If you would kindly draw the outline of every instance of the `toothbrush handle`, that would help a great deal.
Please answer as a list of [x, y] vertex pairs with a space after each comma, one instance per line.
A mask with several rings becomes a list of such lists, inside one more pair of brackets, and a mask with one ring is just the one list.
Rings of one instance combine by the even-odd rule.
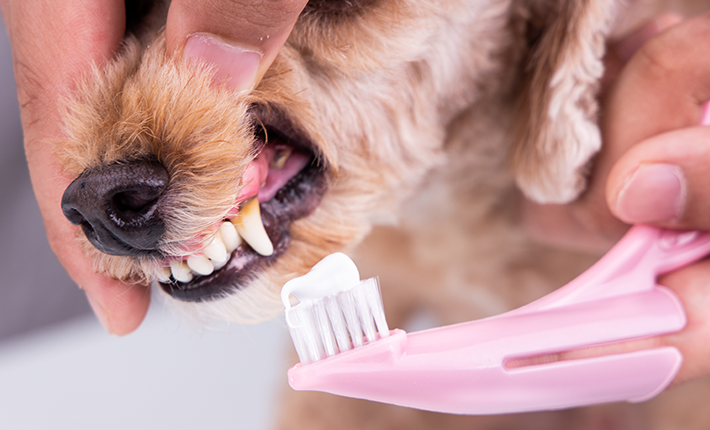
[[695, 261], [710, 253], [710, 234], [703, 232], [685, 232], [635, 225], [621, 241], [594, 266], [564, 287], [522, 308], [490, 318], [409, 334], [395, 330], [389, 338], [307, 365], [297, 365], [289, 371], [289, 382], [294, 389], [326, 391], [335, 394], [442, 412], [465, 414], [509, 413], [564, 408], [616, 401], [641, 401], [654, 396], [665, 388], [676, 375], [683, 358], [677, 349], [669, 347], [510, 369], [505, 367], [506, 360], [554, 353], [678, 331], [686, 325], [685, 313], [679, 300], [670, 290], [655, 283], [657, 276]]
[[616, 401], [641, 401], [656, 395], [673, 379], [683, 359], [675, 348], [663, 348], [509, 369], [504, 366], [507, 359], [528, 357], [680, 329], [686, 321], [676, 297], [662, 287], [647, 292], [546, 310], [538, 313], [505, 314], [495, 317], [408, 334], [400, 330], [393, 331], [390, 337], [315, 363], [294, 366], [289, 372], [289, 383], [294, 389], [319, 391], [434, 411], [461, 414], [494, 414], [556, 409]]
[[634, 225], [616, 245], [595, 264], [568, 284], [540, 299], [518, 309], [512, 312], [536, 312], [546, 309], [647, 291], [656, 287], [656, 280], [658, 276], [675, 270], [699, 260], [710, 253], [710, 232], [665, 229], [646, 225]]

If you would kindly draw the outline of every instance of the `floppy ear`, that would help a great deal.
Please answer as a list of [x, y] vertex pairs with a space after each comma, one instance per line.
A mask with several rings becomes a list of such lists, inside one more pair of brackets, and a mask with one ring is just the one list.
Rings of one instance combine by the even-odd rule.
[[602, 59], [605, 49], [605, 39], [610, 30], [618, 0], [556, 0], [545, 2], [537, 10], [529, 11], [527, 36], [530, 44], [524, 70], [524, 85], [520, 96], [514, 132], [513, 170], [518, 186], [530, 199], [542, 203], [566, 203], [575, 199], [585, 187], [587, 168], [590, 160], [601, 147], [601, 138], [597, 123], [598, 106], [596, 98], [599, 81], [603, 73]]

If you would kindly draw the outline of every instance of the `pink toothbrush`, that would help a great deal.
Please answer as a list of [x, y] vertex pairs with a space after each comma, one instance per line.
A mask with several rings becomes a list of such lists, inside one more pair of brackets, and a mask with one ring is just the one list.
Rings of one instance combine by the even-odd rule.
[[[288, 371], [290, 386], [297, 390], [313, 390], [434, 411], [462, 414], [496, 414], [559, 409], [618, 401], [640, 402], [652, 398], [666, 388], [681, 366], [682, 356], [676, 348], [667, 347], [513, 368], [506, 368], [505, 362], [680, 331], [687, 324], [683, 307], [673, 292], [655, 282], [657, 277], [699, 260], [710, 253], [710, 232], [668, 230], [639, 225], [631, 228], [618, 244], [593, 266], [567, 285], [528, 305], [494, 317], [408, 334], [401, 330], [388, 331], [376, 279], [360, 281], [356, 266], [343, 254], [332, 254], [305, 276], [288, 282], [282, 292], [288, 324], [301, 362]], [[701, 124], [710, 126], [710, 105], [709, 101], [704, 107]], [[300, 304], [291, 308], [289, 295], [298, 298]]]
[[[302, 362], [289, 370], [289, 383], [295, 390], [311, 390], [440, 412], [463, 414], [493, 414], [558, 409], [616, 401], [642, 402], [658, 394], [673, 380], [683, 360], [678, 349], [667, 347], [515, 368], [506, 368], [507, 361], [675, 332], [684, 328], [686, 320], [682, 305], [672, 292], [656, 283], [657, 277], [696, 261], [710, 253], [710, 232], [680, 231], [636, 225], [595, 265], [564, 287], [526, 306], [494, 317], [412, 333], [396, 330], [388, 332], [381, 307], [376, 279], [360, 281], [354, 264], [341, 253], [327, 257], [308, 274], [287, 283], [281, 295], [287, 305], [287, 321]], [[288, 302], [289, 294], [301, 302], [292, 308]]]

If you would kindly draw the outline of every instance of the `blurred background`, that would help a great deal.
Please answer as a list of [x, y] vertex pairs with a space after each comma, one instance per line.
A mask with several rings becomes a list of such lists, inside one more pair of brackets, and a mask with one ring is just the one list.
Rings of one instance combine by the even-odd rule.
[[38, 208], [33, 195], [23, 152], [22, 135], [13, 74], [9, 40], [0, 19], [0, 202], [0, 312], [0, 429], [106, 430], [117, 429], [225, 429], [264, 430], [272, 427], [279, 394], [286, 386], [288, 334], [282, 320], [251, 326], [226, 325], [207, 329], [196, 327], [165, 309], [155, 296], [146, 320], [135, 333], [121, 338], [108, 335], [92, 314], [84, 295], [67, 275], [49, 248]]

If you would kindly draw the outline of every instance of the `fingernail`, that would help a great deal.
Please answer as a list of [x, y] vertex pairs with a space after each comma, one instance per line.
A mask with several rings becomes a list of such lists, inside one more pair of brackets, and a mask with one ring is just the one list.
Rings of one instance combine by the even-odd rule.
[[639, 167], [623, 187], [618, 197], [616, 207], [617, 214], [626, 222], [635, 223], [645, 223], [670, 221], [679, 219], [684, 208], [686, 195], [686, 184], [685, 177], [681, 168], [675, 165], [665, 164], [647, 164]]
[[104, 328], [109, 334], [113, 334], [110, 328], [110, 326], [104, 310], [100, 303], [94, 299], [91, 295], [87, 294], [86, 296], [91, 307], [94, 313], [101, 324]]
[[238, 46], [229, 44], [222, 40], [210, 35], [198, 33], [190, 36], [185, 44], [183, 52], [185, 57], [195, 62], [206, 63], [216, 67], [215, 83], [220, 84], [224, 83], [233, 90], [241, 91], [253, 88], [262, 56], [260, 52], [244, 49]]

